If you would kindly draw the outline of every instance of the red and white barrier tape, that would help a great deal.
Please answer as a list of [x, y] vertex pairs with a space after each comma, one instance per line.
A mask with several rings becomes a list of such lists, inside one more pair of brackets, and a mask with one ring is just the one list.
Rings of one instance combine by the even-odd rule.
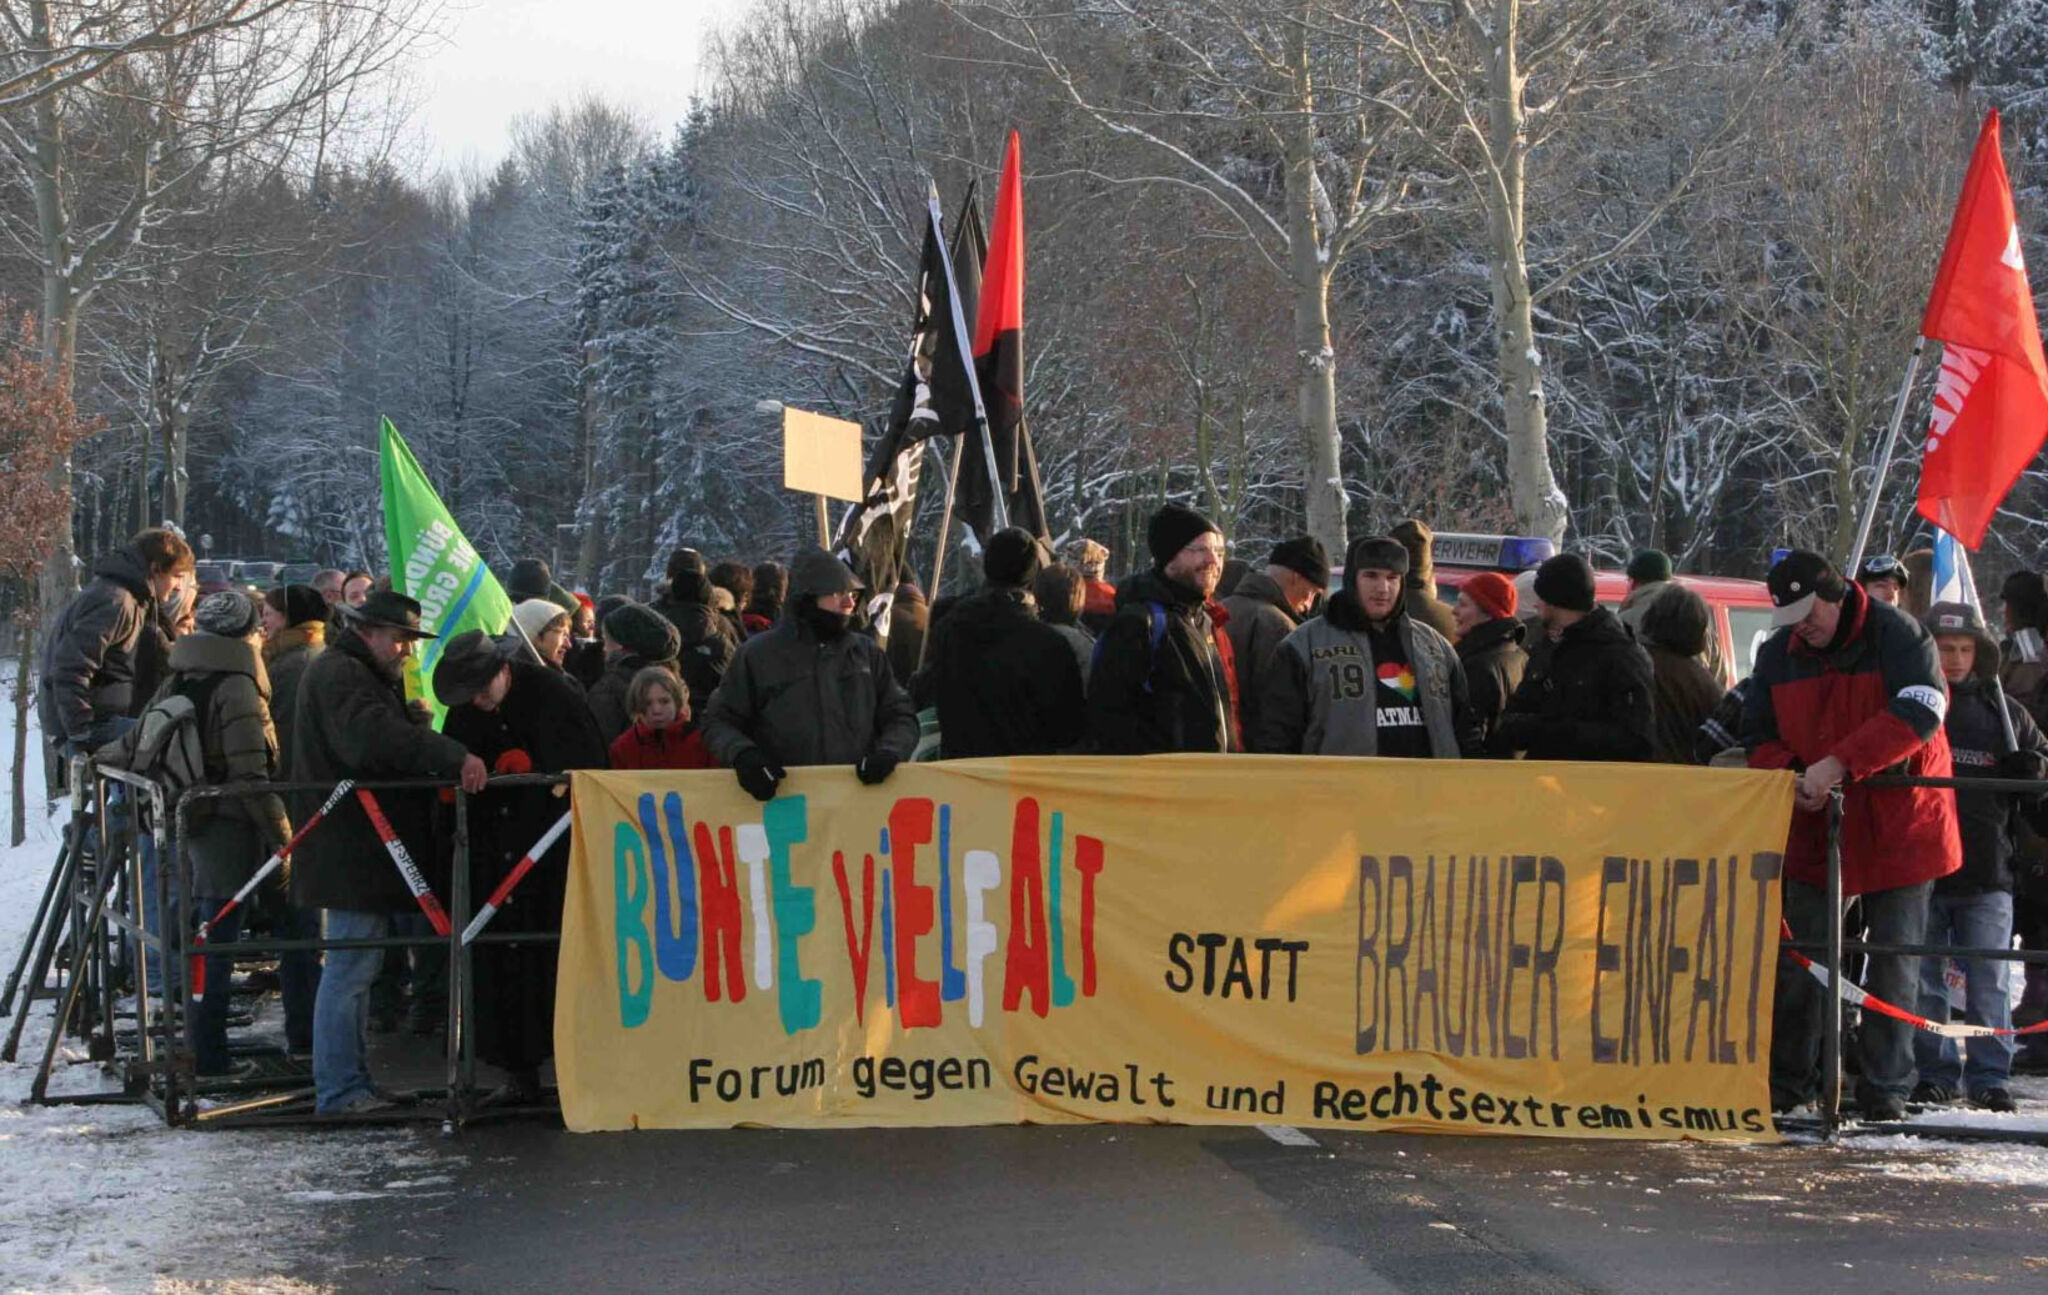
[[520, 860], [495, 889], [462, 933], [461, 944], [469, 945], [492, 919], [513, 890], [570, 826], [572, 817], [571, 813], [564, 813]]
[[356, 795], [411, 892], [436, 934], [445, 937], [452, 931], [450, 920], [371, 792], [367, 789], [357, 789]]
[[198, 927], [195, 937], [195, 952], [190, 955], [190, 981], [194, 1002], [203, 1000], [205, 992], [204, 947], [211, 930], [244, 902], [266, 878], [279, 868], [296, 847], [354, 786], [354, 779], [341, 781], [317, 811], [304, 822], [290, 840], [280, 847], [216, 914]]
[[[1956, 1022], [1937, 1022], [1898, 1007], [1873, 996], [1859, 986], [1845, 980], [1840, 987], [1840, 997], [1851, 1005], [1906, 1023], [1915, 1027], [1947, 1038], [1962, 1039], [1999, 1036], [2010, 1037], [2048, 1033], [2048, 1020], [2024, 1027], [1999, 1029]], [[1784, 951], [1826, 988], [1831, 978], [1826, 968], [1799, 951], [1789, 948]], [[1781, 936], [1787, 940], [1793, 939], [1789, 924], [1781, 924]]]

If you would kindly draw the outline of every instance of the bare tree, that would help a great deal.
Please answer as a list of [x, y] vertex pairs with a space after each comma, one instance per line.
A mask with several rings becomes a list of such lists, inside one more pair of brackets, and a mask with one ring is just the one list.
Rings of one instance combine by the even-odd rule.
[[[165, 217], [227, 159], [243, 155], [292, 160], [302, 175], [317, 175], [367, 115], [384, 109], [366, 97], [428, 29], [435, 0], [312, 0], [248, 11], [248, 22], [215, 26], [188, 40], [158, 45], [147, 38], [189, 7], [188, 0], [142, 0], [115, 6], [84, 0], [21, 0], [12, 8], [32, 51], [56, 50], [76, 32], [93, 30], [97, 41], [131, 46], [93, 77], [55, 89], [62, 69], [46, 65], [24, 110], [0, 115], [0, 161], [32, 198], [31, 217], [4, 225], [5, 235], [41, 272], [43, 357], [56, 373], [72, 372], [81, 315], [100, 291], [120, 275]], [[75, 566], [68, 532], [42, 574], [45, 605], [55, 604], [75, 588]], [[56, 467], [59, 489], [69, 495], [69, 458]]]
[[[1291, 315], [1303, 497], [1308, 531], [1336, 551], [1345, 545], [1347, 503], [1341, 466], [1336, 367], [1330, 307], [1333, 280], [1376, 224], [1425, 205], [1400, 145], [1404, 122], [1385, 107], [1406, 104], [1413, 118], [1429, 111], [1416, 103], [1416, 77], [1369, 29], [1341, 21], [1341, 5], [1312, 0], [1196, 0], [1169, 6], [1122, 0], [1087, 5], [1069, 0], [993, 0], [955, 6], [958, 13], [1046, 75], [1056, 93], [1113, 137], [1141, 144], [1164, 170], [1096, 174], [1109, 182], [1193, 189], [1222, 208], [1285, 293]], [[1107, 68], [1089, 52], [1105, 44], [1120, 52]], [[1126, 60], [1144, 74], [1125, 77]]]

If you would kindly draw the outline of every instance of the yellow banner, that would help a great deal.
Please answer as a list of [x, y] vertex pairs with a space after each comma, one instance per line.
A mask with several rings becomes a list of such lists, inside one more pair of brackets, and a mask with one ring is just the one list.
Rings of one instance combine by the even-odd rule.
[[968, 761], [902, 766], [883, 788], [863, 788], [847, 769], [794, 769], [775, 802], [755, 804], [726, 773], [578, 773], [555, 1033], [562, 1106], [570, 1129], [885, 1126], [1094, 1121], [1223, 1123], [1641, 1138], [1770, 1139], [1767, 1063], [1779, 917], [1778, 876], [1794, 789], [1786, 773], [1615, 765], [1191, 756]]

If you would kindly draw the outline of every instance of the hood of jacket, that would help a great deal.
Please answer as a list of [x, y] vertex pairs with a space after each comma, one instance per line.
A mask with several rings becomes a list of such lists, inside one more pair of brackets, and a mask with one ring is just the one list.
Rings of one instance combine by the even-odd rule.
[[1702, 656], [1707, 650], [1711, 612], [1703, 598], [1695, 592], [1675, 582], [1661, 582], [1654, 586], [1642, 586], [1655, 591], [1647, 595], [1638, 621], [1640, 636], [1647, 646], [1656, 646], [1681, 656]]
[[248, 640], [224, 637], [196, 630], [179, 638], [170, 646], [169, 665], [173, 673], [212, 674], [237, 673], [250, 677], [265, 696], [269, 696], [269, 679], [257, 646]]
[[[1371, 628], [1371, 623], [1354, 589], [1347, 583], [1347, 587], [1330, 596], [1325, 606], [1323, 617], [1332, 627], [1350, 632], [1365, 632]], [[1385, 623], [1387, 628], [1395, 628], [1407, 615], [1405, 598], [1397, 598], [1393, 611]]]
[[1292, 621], [1298, 621], [1299, 617], [1292, 607], [1288, 605], [1283, 591], [1277, 581], [1262, 571], [1254, 570], [1246, 574], [1236, 587], [1231, 597], [1249, 599], [1270, 605], [1281, 611]]
[[1634, 645], [1633, 637], [1614, 611], [1604, 606], [1596, 606], [1594, 610], [1565, 630], [1560, 637], [1560, 644], [1604, 645], [1615, 644]]
[[132, 547], [123, 547], [102, 555], [93, 566], [92, 573], [94, 577], [105, 578], [121, 586], [146, 605], [154, 605], [155, 599], [148, 582], [148, 567], [141, 555]]
[[666, 601], [681, 604], [710, 605], [713, 587], [707, 573], [685, 569], [668, 582], [665, 594]]

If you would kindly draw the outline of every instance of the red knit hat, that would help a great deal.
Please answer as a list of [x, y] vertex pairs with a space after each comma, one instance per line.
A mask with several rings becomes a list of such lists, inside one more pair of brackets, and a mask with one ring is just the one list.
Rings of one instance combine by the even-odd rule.
[[1495, 572], [1484, 572], [1466, 581], [1460, 590], [1467, 594], [1493, 619], [1511, 618], [1516, 614], [1518, 603], [1517, 590], [1507, 577]]

